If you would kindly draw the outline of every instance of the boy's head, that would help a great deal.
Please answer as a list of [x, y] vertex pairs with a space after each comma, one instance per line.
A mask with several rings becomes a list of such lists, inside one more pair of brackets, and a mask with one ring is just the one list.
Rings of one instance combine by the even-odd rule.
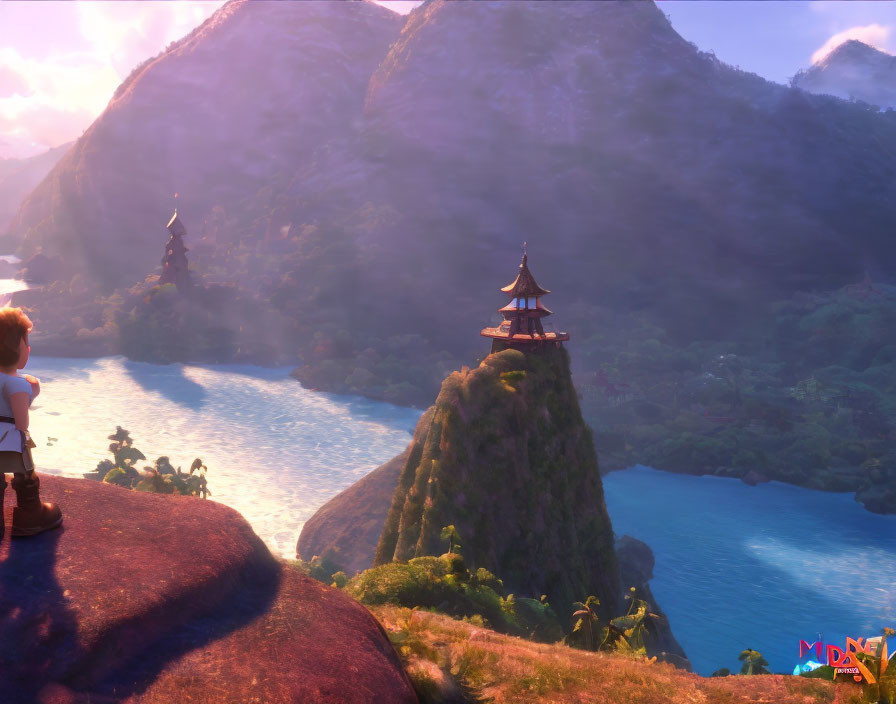
[[5, 306], [0, 309], [0, 367], [16, 367], [23, 358], [26, 363], [28, 352], [28, 334], [33, 328], [33, 324], [21, 308], [16, 308]]

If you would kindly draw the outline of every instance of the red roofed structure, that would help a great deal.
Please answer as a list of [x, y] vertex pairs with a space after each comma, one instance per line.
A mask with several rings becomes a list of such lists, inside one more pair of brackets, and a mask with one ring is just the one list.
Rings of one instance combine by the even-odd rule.
[[545, 332], [541, 319], [553, 313], [541, 303], [541, 297], [551, 292], [537, 284], [528, 267], [527, 256], [524, 244], [524, 253], [517, 278], [510, 284], [500, 290], [511, 296], [510, 302], [498, 311], [503, 315], [504, 320], [498, 327], [485, 327], [480, 334], [493, 339], [492, 353], [511, 347], [524, 350], [543, 345], [560, 346], [561, 342], [569, 340], [569, 333]]

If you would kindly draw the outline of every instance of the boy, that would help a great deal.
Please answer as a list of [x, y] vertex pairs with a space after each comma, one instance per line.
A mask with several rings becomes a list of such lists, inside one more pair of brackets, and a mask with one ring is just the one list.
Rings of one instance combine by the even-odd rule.
[[[30, 449], [35, 446], [28, 433], [29, 407], [40, 390], [39, 380], [29, 375], [18, 376], [17, 370], [25, 367], [29, 357], [28, 333], [33, 329], [32, 321], [20, 309], [6, 306], [0, 309], [0, 507], [2, 503], [6, 486], [5, 472], [13, 472], [11, 484], [17, 496], [17, 506], [13, 511], [11, 534], [13, 537], [34, 535], [60, 526], [62, 522], [61, 510], [53, 503], [41, 503], [39, 495], [39, 479], [34, 470]], [[0, 538], [4, 531], [4, 516], [0, 510]]]

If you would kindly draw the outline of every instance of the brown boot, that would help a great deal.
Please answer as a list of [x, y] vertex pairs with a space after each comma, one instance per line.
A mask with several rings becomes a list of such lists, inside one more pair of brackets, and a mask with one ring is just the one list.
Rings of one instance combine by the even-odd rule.
[[11, 484], [17, 495], [17, 506], [13, 511], [11, 533], [12, 537], [28, 536], [37, 534], [60, 526], [62, 522], [62, 513], [56, 504], [40, 502], [39, 491], [39, 477], [33, 470], [24, 474], [20, 473], [14, 474]]

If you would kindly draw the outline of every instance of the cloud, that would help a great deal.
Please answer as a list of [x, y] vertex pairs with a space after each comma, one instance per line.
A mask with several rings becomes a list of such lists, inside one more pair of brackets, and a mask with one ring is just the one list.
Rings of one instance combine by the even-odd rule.
[[855, 26], [837, 33], [832, 36], [812, 54], [811, 60], [813, 64], [820, 62], [834, 49], [848, 40], [855, 39], [884, 51], [889, 51], [888, 44], [892, 27], [874, 23], [862, 26]]
[[163, 50], [167, 44], [183, 36], [203, 21], [224, 3], [220, 0], [213, 2], [196, 2], [184, 0], [179, 2], [83, 2], [78, 4], [80, 32], [94, 47], [97, 54], [105, 56], [119, 74], [123, 80], [137, 64]]
[[110, 66], [101, 59], [92, 55], [78, 52], [54, 55], [40, 60], [25, 58], [17, 50], [6, 47], [0, 50], [0, 65], [5, 69], [0, 74], [0, 138], [6, 145], [1, 156], [12, 157], [28, 156], [77, 138], [104, 108], [119, 82], [118, 77]]
[[0, 65], [0, 98], [10, 97], [14, 95], [26, 96], [32, 93], [31, 91], [27, 76], [23, 75], [11, 66], [5, 65]]
[[123, 0], [117, 2], [64, 4], [63, 11], [73, 13], [63, 25], [52, 24], [53, 42], [42, 40], [48, 25], [43, 3], [29, 3], [3, 10], [0, 25], [0, 151], [0, 158], [29, 156], [77, 138], [103, 110], [117, 87], [138, 63], [163, 51], [167, 45], [188, 33], [223, 4], [223, 0], [199, 2], [135, 2]]

